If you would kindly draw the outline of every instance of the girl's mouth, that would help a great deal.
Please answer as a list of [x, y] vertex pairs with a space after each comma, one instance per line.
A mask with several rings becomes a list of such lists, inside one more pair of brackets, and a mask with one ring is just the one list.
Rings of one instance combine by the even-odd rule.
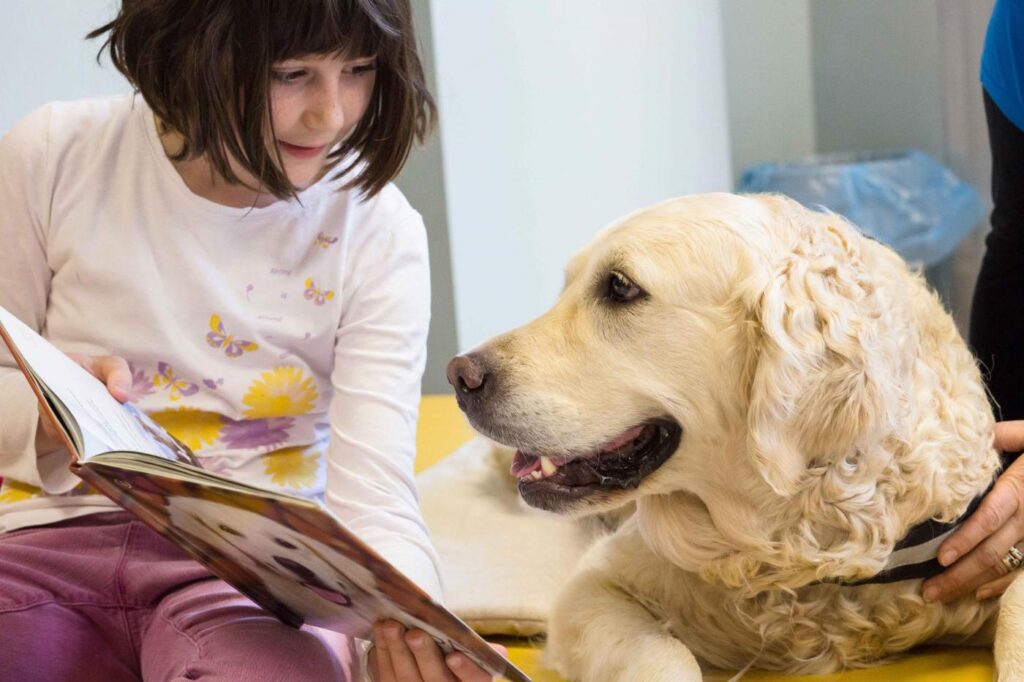
[[297, 158], [306, 159], [313, 158], [323, 153], [326, 148], [326, 145], [314, 147], [308, 147], [295, 145], [279, 140], [278, 145], [284, 153]]

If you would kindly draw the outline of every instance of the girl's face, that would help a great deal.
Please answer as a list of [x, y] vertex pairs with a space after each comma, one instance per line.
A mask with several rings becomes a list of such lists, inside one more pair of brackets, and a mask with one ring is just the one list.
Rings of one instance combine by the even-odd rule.
[[334, 55], [310, 55], [274, 64], [271, 81], [271, 115], [284, 170], [291, 182], [298, 188], [306, 188], [324, 173], [328, 153], [353, 130], [368, 106], [374, 89], [376, 61], [373, 57], [352, 59]]

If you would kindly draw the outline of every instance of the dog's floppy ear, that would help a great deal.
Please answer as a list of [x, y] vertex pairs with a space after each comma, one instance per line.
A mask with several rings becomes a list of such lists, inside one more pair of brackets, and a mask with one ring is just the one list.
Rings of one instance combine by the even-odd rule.
[[890, 421], [893, 399], [885, 385], [896, 378], [888, 375], [895, 357], [887, 329], [894, 323], [877, 284], [885, 269], [891, 271], [894, 257], [869, 242], [838, 216], [812, 212], [791, 201], [774, 198], [774, 219], [785, 222], [771, 229], [787, 246], [769, 260], [769, 271], [752, 306], [752, 356], [750, 364], [748, 406], [748, 446], [760, 475], [779, 495], [791, 495], [798, 489], [800, 478], [813, 461], [835, 461], [852, 455]]

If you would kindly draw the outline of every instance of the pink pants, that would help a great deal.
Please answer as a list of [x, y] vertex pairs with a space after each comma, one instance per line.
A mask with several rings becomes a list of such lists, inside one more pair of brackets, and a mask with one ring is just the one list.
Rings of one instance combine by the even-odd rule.
[[0, 535], [0, 680], [97, 682], [195, 680], [244, 680], [248, 682], [325, 681], [358, 680], [355, 659], [346, 638], [313, 628], [293, 629], [276, 619], [124, 511], [87, 516], [52, 525], [19, 530]]

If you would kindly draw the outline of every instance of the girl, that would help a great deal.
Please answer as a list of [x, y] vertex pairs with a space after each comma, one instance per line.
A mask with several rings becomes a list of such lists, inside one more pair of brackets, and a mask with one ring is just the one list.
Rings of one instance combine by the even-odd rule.
[[[320, 499], [354, 531], [437, 599], [441, 597], [437, 561], [417, 506], [412, 473], [414, 435], [429, 313], [428, 253], [421, 219], [390, 182], [433, 124], [434, 106], [425, 87], [407, 0], [126, 0], [116, 18], [89, 36], [105, 37], [111, 60], [136, 89], [136, 95], [50, 105], [27, 116], [0, 143], [0, 303], [75, 358], [120, 398], [149, 413], [198, 453], [205, 466], [244, 481]], [[351, 679], [359, 667], [350, 642], [322, 631], [289, 629], [67, 472], [68, 455], [44, 429], [30, 388], [6, 357], [0, 374], [0, 624], [0, 677], [20, 680]], [[444, 657], [429, 637], [391, 622], [376, 627], [370, 670], [376, 680], [474, 680], [488, 677], [462, 655]]]

